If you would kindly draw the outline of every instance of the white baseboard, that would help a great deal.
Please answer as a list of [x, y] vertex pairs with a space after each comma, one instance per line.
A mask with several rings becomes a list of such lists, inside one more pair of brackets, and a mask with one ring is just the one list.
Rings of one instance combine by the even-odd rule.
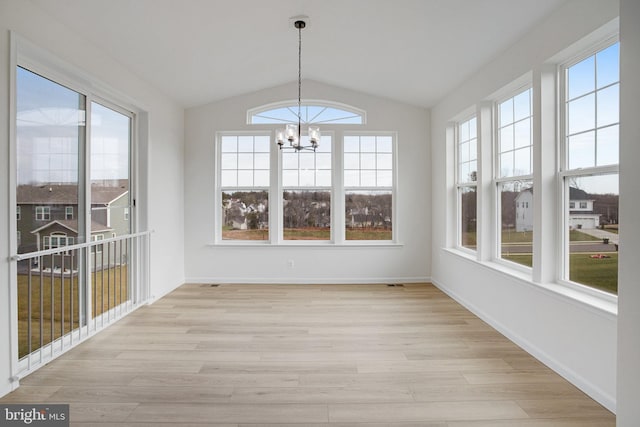
[[255, 277], [236, 277], [232, 278], [228, 277], [187, 277], [184, 283], [209, 283], [232, 284], [379, 284], [392, 283], [396, 284], [405, 283], [430, 283], [431, 277], [372, 277], [346, 278], [342, 277], [332, 278], [323, 278], [295, 277], [272, 279], [259, 279]]
[[497, 321], [490, 315], [485, 312], [469, 301], [462, 297], [440, 282], [436, 280], [431, 282], [442, 291], [459, 303], [488, 324], [531, 355], [564, 378], [602, 405], [610, 411], [615, 414], [616, 408], [616, 399], [577, 373], [568, 366], [558, 361], [543, 350], [512, 330], [502, 323]]

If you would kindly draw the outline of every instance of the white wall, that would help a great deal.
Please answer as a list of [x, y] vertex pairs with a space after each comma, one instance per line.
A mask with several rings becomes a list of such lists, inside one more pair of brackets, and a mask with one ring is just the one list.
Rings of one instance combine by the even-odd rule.
[[[400, 281], [425, 281], [430, 275], [430, 183], [429, 116], [426, 110], [311, 81], [303, 81], [303, 98], [322, 99], [344, 103], [366, 110], [368, 124], [363, 126], [351, 125], [335, 126], [335, 129], [374, 131], [397, 131], [399, 163], [396, 225], [399, 229], [401, 245], [396, 247], [299, 246], [275, 245], [266, 247], [214, 245], [214, 215], [215, 133], [221, 131], [270, 130], [272, 126], [246, 125], [246, 109], [274, 102], [295, 99], [297, 92], [296, 84], [289, 84], [187, 110], [185, 119], [186, 135], [185, 164], [185, 265], [187, 280], [194, 282], [208, 281], [223, 282], [284, 283], [337, 283]], [[287, 260], [293, 260], [295, 268], [287, 268]]]
[[476, 261], [444, 248], [451, 244], [451, 222], [455, 215], [453, 203], [453, 172], [452, 165], [453, 147], [447, 147], [445, 136], [448, 122], [461, 112], [487, 99], [494, 93], [531, 70], [544, 69], [547, 60], [618, 16], [618, 0], [584, 0], [569, 2], [555, 12], [517, 43], [479, 71], [432, 110], [433, 232], [432, 248], [433, 256], [432, 278], [436, 284], [517, 343], [610, 409], [615, 411], [616, 397], [616, 310], [606, 310], [576, 301], [519, 275], [506, 273], [488, 263]]
[[638, 260], [640, 249], [640, 217], [638, 213], [640, 206], [640, 171], [636, 164], [640, 156], [640, 122], [637, 115], [640, 110], [640, 25], [640, 2], [636, 0], [622, 0], [620, 5], [621, 29], [621, 129], [620, 167], [621, 175], [620, 192], [621, 196], [620, 205], [621, 227], [619, 265], [618, 365], [618, 377], [617, 426], [622, 427], [636, 427], [640, 419], [640, 332], [640, 294]]
[[146, 111], [149, 119], [148, 146], [141, 148], [143, 155], [143, 179], [141, 183], [149, 191], [137, 202], [146, 202], [149, 208], [148, 227], [157, 230], [152, 237], [151, 276], [152, 294], [159, 296], [182, 284], [184, 276], [183, 226], [183, 162], [184, 110], [141, 79], [125, 69], [94, 46], [87, 43], [81, 35], [73, 33], [28, 1], [16, 0], [2, 0], [0, 4], [0, 100], [0, 155], [0, 190], [0, 276], [1, 280], [0, 293], [0, 352], [0, 396], [10, 391], [10, 319], [9, 308], [11, 297], [8, 285], [10, 281], [8, 233], [15, 233], [10, 228], [8, 215], [10, 199], [9, 188], [9, 135], [10, 31], [56, 57], [70, 67], [81, 71], [115, 92], [125, 94], [142, 110]]

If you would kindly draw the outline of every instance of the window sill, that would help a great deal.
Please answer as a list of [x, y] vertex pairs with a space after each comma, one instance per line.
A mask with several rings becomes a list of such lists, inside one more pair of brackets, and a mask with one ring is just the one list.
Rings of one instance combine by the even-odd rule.
[[328, 241], [288, 241], [276, 243], [271, 243], [267, 241], [258, 242], [248, 241], [223, 241], [221, 242], [207, 244], [206, 246], [214, 248], [221, 247], [227, 248], [238, 247], [246, 248], [247, 247], [255, 247], [266, 248], [264, 247], [277, 248], [305, 247], [314, 248], [397, 248], [405, 247], [403, 243], [388, 242], [368, 241], [346, 242], [339, 243]]
[[527, 286], [533, 286], [549, 294], [554, 297], [570, 301], [604, 315], [609, 316], [617, 317], [618, 308], [617, 303], [617, 296], [569, 282], [565, 283], [542, 283], [534, 282], [531, 273], [525, 272], [517, 268], [513, 268], [503, 263], [492, 261], [478, 261], [474, 253], [470, 253], [454, 248], [443, 248], [444, 251], [465, 260], [479, 265], [483, 267], [508, 277], [516, 279], [518, 283]]

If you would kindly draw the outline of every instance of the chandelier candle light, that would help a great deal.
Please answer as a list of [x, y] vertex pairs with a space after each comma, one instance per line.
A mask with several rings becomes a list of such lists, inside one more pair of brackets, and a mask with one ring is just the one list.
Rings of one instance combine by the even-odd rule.
[[[280, 149], [293, 149], [297, 151], [304, 150], [310, 150], [315, 151], [318, 147], [321, 136], [319, 126], [309, 126], [308, 131], [309, 145], [303, 145], [301, 141], [301, 46], [302, 42], [301, 35], [302, 30], [306, 27], [305, 17], [298, 17], [294, 23], [295, 28], [298, 29], [298, 115], [298, 124], [287, 124], [284, 130], [280, 129], [276, 131], [276, 137], [277, 143]], [[289, 146], [285, 146], [285, 139], [289, 142]]]

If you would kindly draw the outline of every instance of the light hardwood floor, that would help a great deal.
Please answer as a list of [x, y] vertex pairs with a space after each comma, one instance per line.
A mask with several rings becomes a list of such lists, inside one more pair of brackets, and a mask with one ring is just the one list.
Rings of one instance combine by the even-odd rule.
[[596, 427], [615, 426], [615, 416], [428, 283], [391, 287], [383, 285], [219, 285], [186, 284], [151, 306], [146, 306], [21, 381], [21, 387], [0, 402], [70, 403], [72, 426], [240, 426], [279, 425], [330, 426], [531, 427]]

